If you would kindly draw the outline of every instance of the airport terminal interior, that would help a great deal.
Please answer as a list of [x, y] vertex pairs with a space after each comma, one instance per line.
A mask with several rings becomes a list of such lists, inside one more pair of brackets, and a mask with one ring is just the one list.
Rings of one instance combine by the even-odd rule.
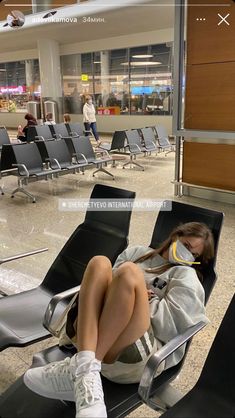
[[[132, 208], [128, 241], [130, 246], [137, 245], [149, 246], [161, 204], [168, 200], [224, 213], [215, 268], [217, 279], [206, 306], [206, 314], [210, 322], [194, 336], [179, 374], [172, 382], [173, 388], [185, 395], [193, 388], [199, 377], [219, 327], [234, 294], [235, 282], [235, 170], [235, 124], [234, 120], [235, 100], [234, 66], [235, 2], [231, 0], [209, 1], [205, 8], [202, 1], [152, 1], [126, 0], [123, 4], [113, 1], [90, 0], [77, 2], [68, 0], [44, 2], [15, 2], [14, 8], [22, 14], [13, 13], [9, 0], [3, 0], [0, 4], [0, 145], [1, 149], [0, 208], [0, 304], [10, 296], [35, 288], [41, 283], [53, 262], [78, 225], [85, 221], [86, 207], [94, 187], [99, 184], [135, 192], [137, 205]], [[3, 348], [0, 355], [0, 418], [30, 418], [18, 410], [15, 416], [6, 413], [15, 397], [8, 391], [31, 365], [35, 354], [58, 343], [58, 338], [52, 337], [17, 348], [12, 344]], [[71, 165], [78, 164], [78, 170], [63, 168], [56, 155], [56, 167], [47, 163], [51, 157], [46, 139], [34, 138], [40, 136], [48, 113], [55, 124], [48, 123], [47, 127], [52, 136], [48, 142], [63, 143], [69, 155]], [[94, 106], [99, 137], [98, 143], [92, 131], [85, 134], [83, 123], [83, 107], [89, 94]], [[136, 417], [159, 417], [162, 413], [143, 403], [131, 412], [121, 416]], [[89, 144], [96, 161], [90, 164], [82, 157], [85, 147], [74, 153], [68, 145], [75, 146], [76, 141], [83, 141]], [[33, 114], [37, 124], [28, 127], [25, 137], [19, 140], [19, 125], [26, 126], [25, 114]], [[42, 159], [40, 170], [48, 170], [50, 175], [41, 175], [32, 171], [35, 155]], [[43, 252], [5, 262], [5, 258], [46, 247]], [[56, 138], [56, 127], [62, 126], [68, 133]], [[32, 299], [31, 306], [22, 307], [22, 311], [29, 312], [38, 301]], [[10, 27], [16, 16], [21, 23], [16, 27]], [[5, 326], [0, 317], [0, 341]], [[123, 143], [115, 148], [114, 143], [115, 135]], [[63, 114], [68, 114], [70, 118], [65, 125]], [[41, 151], [44, 146], [48, 154], [46, 159]], [[234, 355], [230, 366], [235, 373]], [[224, 417], [234, 417], [234, 410]], [[83, 134], [73, 133], [79, 127]], [[43, 418], [33, 412], [32, 418]], [[17, 186], [22, 189], [12, 195]], [[222, 48], [227, 39], [227, 48]], [[19, 163], [21, 168], [11, 165]]]

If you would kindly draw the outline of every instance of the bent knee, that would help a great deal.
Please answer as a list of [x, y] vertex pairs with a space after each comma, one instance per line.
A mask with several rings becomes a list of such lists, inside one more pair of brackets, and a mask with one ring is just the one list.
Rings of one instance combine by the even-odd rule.
[[115, 275], [119, 277], [119, 278], [130, 279], [130, 278], [139, 280], [141, 276], [144, 280], [144, 276], [142, 270], [134, 263], [130, 261], [126, 261], [128, 262], [125, 262], [117, 268], [116, 273]]
[[89, 268], [99, 269], [103, 269], [108, 268], [106, 269], [111, 269], [112, 267], [110, 260], [105, 256], [101, 255], [97, 255], [93, 257], [92, 257], [89, 262], [88, 264]]

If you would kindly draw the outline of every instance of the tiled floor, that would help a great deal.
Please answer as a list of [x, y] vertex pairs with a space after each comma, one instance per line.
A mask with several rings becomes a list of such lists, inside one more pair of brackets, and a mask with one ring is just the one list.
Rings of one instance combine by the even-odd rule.
[[[172, 181], [174, 174], [174, 152], [165, 157], [163, 153], [156, 156], [137, 158], [145, 167], [145, 172], [141, 171], [137, 168], [123, 170], [121, 164], [116, 168], [108, 168], [115, 176], [115, 181], [100, 172], [97, 178], [92, 177], [92, 170], [87, 171], [84, 175], [67, 175], [53, 181], [32, 183], [28, 185], [28, 190], [35, 194], [37, 199], [36, 204], [32, 204], [24, 195], [16, 195], [14, 199], [10, 199], [10, 193], [16, 186], [16, 178], [12, 176], [3, 178], [0, 184], [4, 186], [5, 195], [0, 197], [0, 257], [41, 247], [48, 247], [50, 251], [2, 265], [0, 271], [0, 289], [9, 293], [13, 293], [36, 286], [41, 281], [52, 262], [72, 232], [84, 217], [84, 212], [63, 212], [59, 210], [59, 199], [72, 199], [88, 198], [95, 183], [101, 183], [136, 191], [137, 198], [146, 198], [157, 199], [174, 198]], [[235, 259], [234, 255], [235, 233], [235, 206], [193, 198], [182, 198], [183, 201], [219, 210], [224, 210], [225, 218], [219, 249], [217, 266], [218, 280], [207, 307], [207, 313], [211, 323], [194, 338], [182, 372], [174, 384], [185, 393], [191, 388], [197, 379], [214, 336], [234, 291], [235, 283]], [[26, 348], [10, 348], [0, 353], [0, 392], [4, 391], [10, 384], [28, 368], [31, 363], [32, 355], [47, 346], [55, 344], [55, 339], [50, 339], [45, 342], [34, 344]], [[132, 216], [130, 232], [130, 244], [149, 244], [157, 213], [156, 211], [134, 211]], [[155, 412], [144, 406], [131, 414], [132, 417], [147, 417], [158, 416]]]

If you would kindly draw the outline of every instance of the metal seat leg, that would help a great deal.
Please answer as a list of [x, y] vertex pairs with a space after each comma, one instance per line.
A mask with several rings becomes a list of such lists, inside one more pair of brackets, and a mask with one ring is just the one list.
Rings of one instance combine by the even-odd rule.
[[101, 166], [97, 169], [97, 170], [93, 172], [93, 176], [98, 172], [102, 172], [112, 177], [114, 181], [115, 179], [115, 178], [113, 174], [112, 174]]
[[[133, 156], [130, 156], [130, 161], [129, 161], [123, 165], [123, 170], [127, 165], [131, 165], [132, 164], [137, 166], [142, 169], [143, 172], [145, 170], [144, 167], [135, 161], [133, 160]], [[136, 156], [134, 156], [134, 159], [136, 159]]]
[[35, 196], [30, 193], [26, 190], [24, 189], [23, 185], [23, 181], [22, 179], [18, 179], [18, 187], [12, 192], [11, 197], [14, 198], [14, 195], [19, 192], [20, 192], [26, 195], [32, 199], [32, 203], [35, 203], [36, 201], [36, 200]]

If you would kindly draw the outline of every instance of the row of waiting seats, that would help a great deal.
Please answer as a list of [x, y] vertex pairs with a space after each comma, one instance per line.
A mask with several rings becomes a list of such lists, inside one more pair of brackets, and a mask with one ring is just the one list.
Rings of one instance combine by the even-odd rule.
[[[170, 152], [174, 149], [174, 144], [170, 143], [168, 135], [164, 126], [160, 125], [151, 127], [128, 130], [115, 131], [112, 139], [111, 144], [105, 144], [101, 147], [111, 152], [126, 148], [127, 146], [131, 147], [133, 153], [140, 151], [144, 152], [146, 154], [156, 150]], [[42, 125], [30, 126], [27, 133], [27, 142], [31, 142], [39, 139], [44, 140], [49, 140], [72, 137], [84, 136], [85, 132], [83, 129], [81, 124], [77, 123], [59, 123], [61, 124], [49, 125]], [[3, 144], [10, 144], [10, 139], [7, 130], [3, 127], [0, 127], [0, 150]]]
[[[127, 245], [131, 211], [120, 212], [116, 211], [108, 212], [87, 211], [83, 224], [78, 226], [53, 263], [40, 286], [15, 295], [3, 297], [0, 301], [0, 351], [12, 346], [23, 347], [51, 336], [48, 326], [58, 301], [62, 302], [59, 313], [63, 312], [68, 294], [77, 291], [87, 264], [94, 255], [101, 254], [107, 256], [112, 264]], [[119, 418], [124, 417], [137, 408], [144, 402], [155, 410], [164, 409], [172, 405], [173, 396], [166, 401], [164, 394], [171, 388], [170, 384], [178, 375], [183, 365], [188, 349], [182, 360], [175, 366], [164, 371], [155, 378], [155, 369], [159, 361], [176, 350], [179, 346], [187, 341], [187, 348], [193, 335], [203, 327], [204, 323], [199, 323], [187, 330], [185, 334], [179, 335], [154, 354], [146, 365], [140, 384], [116, 384], [102, 377], [105, 399], [109, 418]], [[187, 410], [176, 415], [166, 412], [166, 417], [216, 417], [220, 416], [232, 418], [234, 414], [233, 380], [235, 339], [231, 330], [234, 322], [235, 300], [233, 299], [225, 319], [217, 339], [217, 350], [212, 348], [213, 352], [208, 363], [206, 379], [201, 386], [200, 396], [196, 398], [196, 404], [191, 401], [191, 413]], [[166, 201], [157, 217], [150, 244], [150, 248], [157, 248], [166, 238], [172, 229], [181, 223], [193, 221], [206, 223], [213, 233], [215, 245], [215, 257], [202, 271], [205, 299], [207, 303], [217, 278], [215, 270], [216, 258], [223, 217], [221, 212], [177, 202], [167, 202], [172, 204], [172, 211], [165, 211]], [[40, 418], [46, 416], [53, 418], [75, 417], [75, 403], [44, 398], [27, 389], [21, 376], [2, 396], [0, 402], [0, 418], [16, 417], [21, 418]], [[44, 365], [52, 361], [56, 361], [72, 356], [74, 352], [71, 347], [54, 345], [35, 355], [32, 367]], [[123, 200], [136, 198], [134, 192], [96, 184], [91, 195], [91, 199], [119, 199]], [[195, 412], [205, 404], [203, 414], [199, 415]], [[48, 304], [46, 315], [43, 315]], [[223, 350], [221, 357], [219, 350]], [[199, 400], [203, 398], [203, 405]]]
[[[75, 124], [62, 124], [52, 125], [40, 125], [29, 127], [28, 132], [28, 142], [22, 144], [27, 146], [27, 148], [20, 148], [21, 144], [11, 145], [7, 131], [4, 127], [0, 129], [0, 139], [2, 139], [2, 154], [0, 162], [0, 171], [1, 175], [18, 174], [18, 186], [12, 193], [12, 198], [18, 192], [24, 193], [35, 202], [35, 197], [27, 191], [24, 187], [29, 181], [52, 178], [64, 174], [71, 172], [75, 173], [80, 170], [84, 173], [85, 168], [95, 164], [97, 168], [93, 175], [100, 171], [104, 172], [114, 179], [114, 176], [103, 167], [110, 162], [115, 166], [115, 160], [125, 159], [120, 153], [130, 157], [129, 161], [123, 164], [123, 169], [128, 165], [136, 165], [144, 171], [144, 167], [136, 162], [136, 156], [142, 154], [145, 156], [150, 154], [154, 151], [158, 151], [160, 148], [156, 141], [156, 134], [158, 127], [152, 127], [119, 131], [115, 131], [111, 143], [102, 145], [96, 151], [100, 153], [100, 157], [98, 158], [92, 147], [89, 136], [84, 137], [82, 127], [79, 123]], [[164, 149], [174, 147], [169, 143]]]
[[93, 173], [93, 177], [96, 173], [101, 171], [109, 175], [114, 179], [114, 176], [103, 167], [109, 162], [116, 162], [108, 154], [101, 157], [97, 157], [90, 142], [89, 138], [81, 136], [75, 138], [71, 137], [66, 139], [54, 140], [39, 140], [34, 142], [19, 144], [4, 144], [2, 148], [0, 166], [1, 175], [16, 175], [18, 178], [18, 186], [11, 194], [12, 198], [16, 193], [21, 192], [25, 194], [35, 202], [35, 196], [28, 192], [24, 186], [33, 181], [52, 179], [61, 175], [72, 173], [76, 174], [79, 170], [83, 173], [86, 168], [95, 166], [96, 170]]
[[99, 147], [111, 153], [122, 152], [123, 150], [126, 155], [128, 153], [130, 157], [130, 161], [124, 164], [123, 168], [128, 165], [134, 165], [140, 167], [144, 172], [144, 167], [138, 163], [137, 163], [136, 159], [137, 155], [143, 154], [144, 156], [151, 155], [155, 150], [156, 154], [161, 151], [165, 151], [165, 157], [169, 152], [173, 152], [175, 149], [175, 144], [171, 144], [171, 143], [167, 134], [164, 127], [157, 125], [158, 126], [135, 129], [119, 131], [115, 131], [112, 140], [111, 144], [103, 144]]

